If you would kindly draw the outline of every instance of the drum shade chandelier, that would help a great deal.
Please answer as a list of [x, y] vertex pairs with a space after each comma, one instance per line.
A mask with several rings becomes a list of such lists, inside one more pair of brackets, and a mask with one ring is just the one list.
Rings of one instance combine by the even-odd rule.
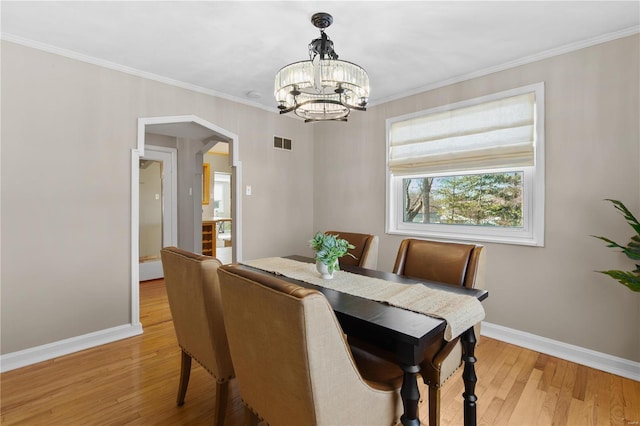
[[334, 22], [332, 16], [327, 13], [317, 13], [312, 16], [311, 21], [315, 27], [320, 29], [321, 37], [313, 40], [309, 45], [309, 54], [310, 60], [293, 63], [284, 67], [276, 74], [274, 94], [281, 114], [293, 111], [297, 115], [304, 118], [306, 122], [329, 121], [346, 121], [351, 109], [365, 111], [369, 96], [369, 78], [365, 70], [356, 64], [340, 60], [333, 48], [333, 43], [323, 31]]

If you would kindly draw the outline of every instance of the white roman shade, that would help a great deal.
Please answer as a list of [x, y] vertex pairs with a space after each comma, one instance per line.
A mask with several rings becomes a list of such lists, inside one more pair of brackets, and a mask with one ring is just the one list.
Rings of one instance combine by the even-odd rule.
[[534, 165], [535, 122], [535, 92], [524, 94], [464, 107], [435, 112], [391, 123], [389, 133], [389, 169], [395, 175], [401, 175], [513, 167]]

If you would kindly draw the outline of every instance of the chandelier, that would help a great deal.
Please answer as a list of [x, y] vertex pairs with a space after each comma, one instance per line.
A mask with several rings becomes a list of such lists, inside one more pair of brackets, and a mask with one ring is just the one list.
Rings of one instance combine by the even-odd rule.
[[331, 120], [346, 121], [351, 109], [365, 111], [369, 95], [369, 78], [365, 70], [356, 64], [340, 60], [333, 48], [333, 43], [323, 31], [334, 22], [332, 16], [327, 13], [317, 13], [312, 16], [311, 21], [315, 27], [320, 29], [321, 37], [313, 40], [309, 45], [309, 54], [310, 60], [293, 63], [284, 67], [276, 74], [274, 94], [281, 114], [293, 111], [307, 122], [326, 121]]

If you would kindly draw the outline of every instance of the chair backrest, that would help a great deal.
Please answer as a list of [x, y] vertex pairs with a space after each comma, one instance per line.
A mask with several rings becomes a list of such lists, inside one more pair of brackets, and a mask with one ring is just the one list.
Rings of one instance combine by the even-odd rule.
[[222, 312], [220, 290], [217, 270], [221, 263], [215, 258], [204, 256], [174, 247], [167, 247], [160, 250], [168, 299], [179, 346], [212, 374], [219, 383], [234, 377], [234, 371], [229, 350]]
[[369, 269], [376, 269], [378, 258], [378, 236], [369, 234], [335, 231], [326, 231], [327, 234], [339, 235], [339, 237], [344, 239], [355, 246], [355, 248], [348, 251], [356, 258], [349, 256], [344, 256], [339, 260], [340, 264], [357, 266]]
[[398, 251], [393, 272], [397, 274], [472, 288], [483, 288], [484, 272], [484, 253], [482, 245], [443, 242], [427, 240], [405, 239], [401, 244]]
[[368, 404], [387, 405], [390, 413], [395, 413], [395, 403], [389, 392], [371, 389], [360, 376], [340, 326], [330, 305], [320, 292], [293, 284], [277, 277], [254, 271], [231, 264], [219, 268], [219, 273], [228, 338], [241, 397], [247, 406], [270, 425], [323, 425], [352, 424], [356, 420], [363, 424], [375, 424], [381, 421], [366, 412]]

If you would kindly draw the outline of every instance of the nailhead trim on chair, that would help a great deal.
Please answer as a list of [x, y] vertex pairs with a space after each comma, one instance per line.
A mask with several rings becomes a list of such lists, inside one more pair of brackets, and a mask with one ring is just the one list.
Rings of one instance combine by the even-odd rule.
[[264, 422], [267, 426], [268, 424], [268, 422], [261, 416], [260, 415], [256, 410], [241, 397], [242, 398], [240, 398], [243, 404], [258, 418], [259, 422]]
[[427, 385], [431, 387], [439, 388], [446, 383], [446, 381], [454, 375], [460, 368], [460, 366], [459, 366], [448, 376], [442, 381], [442, 384], [438, 383], [431, 383], [431, 381], [429, 380], [424, 380], [424, 378], [423, 377], [423, 382]]
[[186, 350], [181, 346], [179, 347], [193, 359], [197, 361], [200, 366], [206, 370], [211, 376], [213, 376], [217, 383], [224, 383], [232, 379], [233, 377], [234, 376], [230, 376], [221, 378], [219, 377], [206, 367], [205, 368], [204, 364], [200, 361], [188, 351]]

